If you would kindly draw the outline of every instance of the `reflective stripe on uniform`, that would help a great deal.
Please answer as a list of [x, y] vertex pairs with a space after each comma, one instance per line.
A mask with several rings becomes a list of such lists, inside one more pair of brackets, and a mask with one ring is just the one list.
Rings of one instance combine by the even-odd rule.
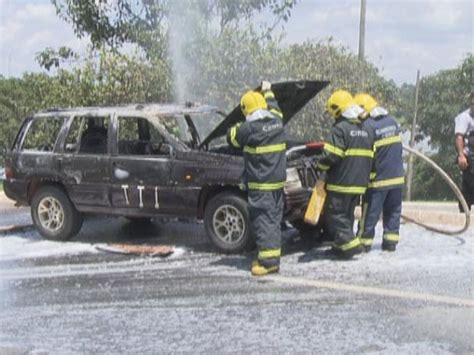
[[379, 147], [383, 146], [397, 143], [401, 142], [401, 138], [400, 135], [396, 135], [398, 136], [393, 136], [375, 141], [374, 145], [375, 147]]
[[335, 244], [334, 247], [343, 251], [347, 251], [354, 248], [359, 246], [361, 243], [360, 239], [357, 237], [350, 242], [340, 245]]
[[248, 188], [254, 190], [258, 190], [269, 191], [276, 190], [280, 189], [284, 187], [285, 182], [268, 183], [248, 182]]
[[371, 245], [372, 247], [373, 239], [374, 238], [367, 238], [361, 237], [359, 238], [362, 245], [370, 247]]
[[327, 184], [326, 187], [327, 191], [331, 191], [335, 192], [351, 194], [364, 194], [366, 190], [366, 186], [347, 186], [331, 184]]
[[268, 91], [264, 92], [264, 97], [266, 100], [275, 98], [275, 96], [273, 92], [271, 91]]
[[397, 242], [401, 239], [400, 238], [399, 234], [393, 233], [388, 233], [383, 235], [383, 240], [389, 241], [392, 242]]
[[270, 109], [270, 112], [276, 116], [281, 119], [283, 118], [283, 113], [277, 109]]
[[345, 156], [355, 156], [368, 157], [373, 158], [374, 154], [374, 151], [369, 149], [347, 149], [344, 153]]
[[329, 170], [330, 166], [324, 164], [318, 163], [317, 167], [321, 170], [324, 171]]
[[344, 156], [344, 152], [343, 150], [328, 143], [324, 143], [324, 150], [335, 155], [342, 157]]
[[243, 150], [245, 153], [252, 154], [259, 154], [276, 153], [281, 152], [286, 150], [286, 143], [280, 143], [282, 144], [277, 144], [261, 146], [256, 147], [244, 146]]
[[324, 143], [324, 150], [328, 151], [328, 152], [338, 156], [340, 157], [351, 156], [357, 156], [368, 157], [372, 158], [374, 155], [374, 151], [370, 149], [356, 148], [351, 148], [344, 151], [344, 150], [328, 143]]
[[236, 139], [238, 125], [233, 127], [232, 126], [230, 133], [230, 141], [233, 146], [237, 148], [240, 148], [240, 145]]
[[369, 176], [370, 181], [371, 180], [374, 180], [376, 177], [376, 173], [375, 172], [371, 172]]
[[266, 249], [268, 250], [263, 250], [259, 251], [258, 255], [258, 259], [262, 260], [266, 259], [275, 258], [279, 258], [281, 255], [281, 249]]
[[368, 187], [371, 188], [385, 187], [395, 185], [400, 185], [404, 183], [404, 177], [396, 177], [398, 178], [394, 178], [376, 181], [369, 183]]

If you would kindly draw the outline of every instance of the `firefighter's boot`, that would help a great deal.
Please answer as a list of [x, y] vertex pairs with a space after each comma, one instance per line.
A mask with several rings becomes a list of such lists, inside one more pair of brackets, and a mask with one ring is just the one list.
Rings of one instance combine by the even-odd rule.
[[356, 255], [360, 254], [364, 252], [364, 246], [360, 245], [358, 246], [346, 251], [342, 251], [341, 249], [333, 247], [331, 249], [327, 250], [325, 254], [329, 257], [341, 260], [350, 260]]
[[257, 261], [259, 260], [254, 260], [252, 263], [251, 270], [251, 274], [254, 276], [264, 276], [271, 273], [275, 273], [279, 272], [279, 267], [278, 265], [272, 266], [267, 267], [262, 265]]
[[382, 250], [385, 251], [392, 252], [396, 251], [396, 243], [392, 243], [384, 241], [383, 240], [382, 246]]

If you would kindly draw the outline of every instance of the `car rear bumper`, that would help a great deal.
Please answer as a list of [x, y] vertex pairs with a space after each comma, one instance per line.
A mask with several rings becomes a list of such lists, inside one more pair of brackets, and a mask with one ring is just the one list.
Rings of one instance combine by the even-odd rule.
[[5, 194], [8, 198], [15, 201], [21, 205], [28, 205], [27, 191], [27, 187], [25, 182], [18, 180], [3, 180], [3, 186]]

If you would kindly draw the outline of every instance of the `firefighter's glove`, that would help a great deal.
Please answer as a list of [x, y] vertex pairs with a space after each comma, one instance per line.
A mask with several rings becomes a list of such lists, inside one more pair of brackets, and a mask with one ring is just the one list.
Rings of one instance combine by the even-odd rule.
[[271, 90], [271, 83], [268, 81], [264, 80], [263, 82], [262, 80], [261, 87], [261, 91], [264, 92]]

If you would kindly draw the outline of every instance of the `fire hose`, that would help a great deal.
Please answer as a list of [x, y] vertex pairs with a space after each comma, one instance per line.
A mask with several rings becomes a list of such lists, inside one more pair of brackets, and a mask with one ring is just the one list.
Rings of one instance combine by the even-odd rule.
[[[428, 163], [443, 179], [448, 185], [454, 193], [460, 203], [465, 215], [465, 219], [464, 226], [457, 230], [446, 230], [425, 224], [410, 217], [402, 213], [402, 217], [407, 221], [423, 227], [428, 230], [448, 235], [455, 235], [463, 233], [469, 228], [470, 222], [470, 212], [466, 201], [462, 193], [456, 184], [448, 174], [432, 160], [425, 155], [410, 147], [403, 144], [403, 149]], [[325, 144], [321, 142], [312, 142], [304, 145], [300, 145], [290, 148], [286, 153], [287, 156], [297, 151], [308, 149], [322, 149]]]
[[470, 224], [470, 214], [468, 206], [466, 201], [462, 193], [456, 184], [447, 173], [432, 160], [423, 154], [412, 148], [405, 145], [403, 145], [403, 149], [428, 163], [443, 179], [448, 185], [455, 194], [463, 209], [465, 216], [465, 221], [464, 225], [461, 229], [452, 231], [440, 229], [436, 227], [427, 225], [409, 217], [403, 214], [402, 213], [402, 217], [406, 220], [412, 223], [422, 226], [428, 230], [448, 235], [456, 235], [462, 233], [468, 229]]

